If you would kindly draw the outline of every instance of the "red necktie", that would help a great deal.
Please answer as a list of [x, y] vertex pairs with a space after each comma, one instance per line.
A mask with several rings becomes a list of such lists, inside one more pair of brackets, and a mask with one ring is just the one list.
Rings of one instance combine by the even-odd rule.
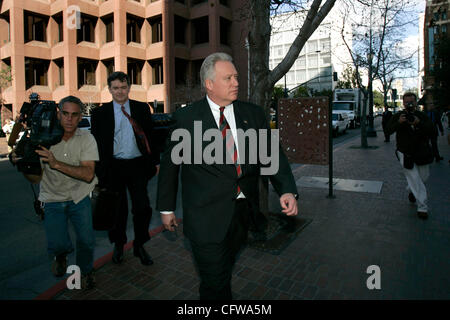
[[147, 154], [151, 154], [151, 152], [147, 138], [143, 130], [139, 124], [126, 112], [124, 105], [121, 105], [121, 109], [124, 114], [128, 119], [129, 120], [138, 139], [140, 139], [143, 143], [145, 148], [147, 152]]
[[[229, 125], [223, 113], [225, 107], [219, 107], [220, 111], [219, 128], [222, 134], [223, 139], [225, 140], [226, 146], [226, 152], [231, 158], [236, 168], [237, 175], [239, 178], [242, 174], [241, 167], [237, 161], [238, 157], [237, 150], [231, 130]], [[241, 191], [239, 185], [236, 192], [238, 196]]]

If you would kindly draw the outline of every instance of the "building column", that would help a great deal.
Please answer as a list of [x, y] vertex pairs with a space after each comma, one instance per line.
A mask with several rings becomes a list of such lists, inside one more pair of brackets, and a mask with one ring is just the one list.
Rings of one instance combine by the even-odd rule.
[[163, 72], [164, 98], [164, 112], [169, 113], [173, 111], [171, 107], [171, 93], [175, 87], [175, 82], [174, 78], [175, 74], [174, 65], [174, 59], [173, 46], [174, 40], [173, 33], [170, 32], [173, 24], [173, 15], [170, 9], [170, 0], [164, 0], [162, 7], [162, 15], [163, 37], [164, 46], [163, 63]]
[[13, 104], [12, 113], [13, 111], [13, 117], [20, 113], [23, 102], [28, 101], [28, 98], [26, 93], [25, 74], [24, 40], [23, 24], [24, 18], [23, 9], [15, 6], [10, 7], [10, 21], [11, 51], [11, 72], [13, 76], [12, 79], [12, 85], [14, 93], [12, 104]]

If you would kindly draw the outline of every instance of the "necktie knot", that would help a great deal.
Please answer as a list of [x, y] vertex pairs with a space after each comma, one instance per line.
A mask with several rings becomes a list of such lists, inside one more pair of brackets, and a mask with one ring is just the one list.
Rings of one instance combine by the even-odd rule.
[[226, 107], [219, 107], [220, 113], [223, 113], [225, 108]]

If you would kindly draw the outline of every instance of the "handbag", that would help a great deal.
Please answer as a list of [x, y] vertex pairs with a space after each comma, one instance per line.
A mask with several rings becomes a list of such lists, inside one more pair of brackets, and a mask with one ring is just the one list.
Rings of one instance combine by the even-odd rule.
[[115, 225], [120, 206], [120, 197], [119, 192], [110, 190], [106, 188], [96, 185], [92, 193], [91, 202], [92, 206], [92, 210], [93, 226], [94, 230], [103, 231], [108, 231], [112, 229]]

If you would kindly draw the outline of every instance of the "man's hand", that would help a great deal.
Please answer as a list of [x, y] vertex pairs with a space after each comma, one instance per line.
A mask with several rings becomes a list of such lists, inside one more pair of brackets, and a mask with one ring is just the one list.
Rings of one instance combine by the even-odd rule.
[[156, 167], [156, 171], [155, 175], [158, 175], [160, 169], [160, 165], [159, 165], [154, 166]]
[[38, 149], [34, 151], [40, 155], [38, 156], [41, 156], [43, 161], [48, 163], [51, 168], [53, 169], [57, 169], [58, 163], [58, 162], [51, 151], [46, 148], [42, 146], [38, 146], [43, 150], [40, 150]]
[[161, 219], [163, 224], [165, 228], [166, 229], [170, 231], [175, 231], [174, 226], [177, 227], [179, 227], [178, 226], [175, 215], [174, 213], [171, 213], [167, 214], [161, 214]]
[[398, 120], [399, 123], [403, 123], [407, 121], [406, 116], [405, 114], [401, 114]]
[[295, 216], [298, 214], [298, 210], [297, 201], [292, 193], [284, 193], [280, 198], [280, 204], [282, 208], [282, 212], [286, 214], [288, 216]]

